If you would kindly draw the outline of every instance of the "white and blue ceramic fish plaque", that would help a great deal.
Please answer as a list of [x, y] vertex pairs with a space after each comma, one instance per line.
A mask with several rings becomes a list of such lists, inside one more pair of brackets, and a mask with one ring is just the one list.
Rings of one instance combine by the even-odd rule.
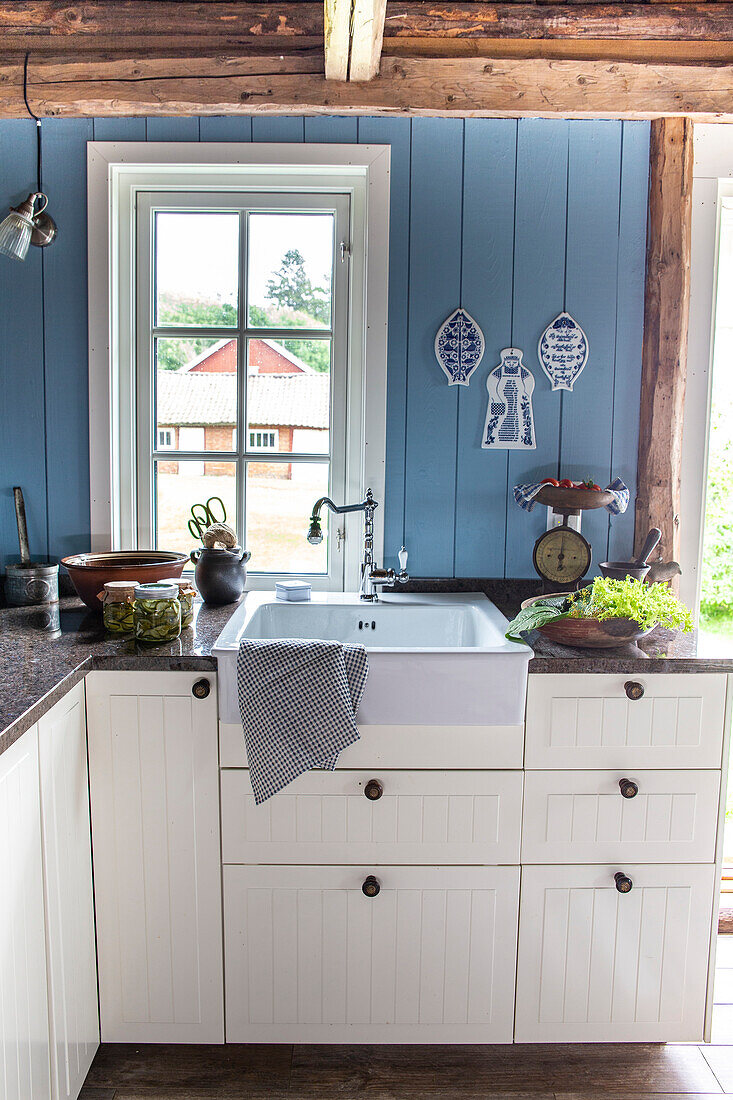
[[572, 391], [575, 382], [586, 364], [589, 350], [586, 334], [570, 314], [562, 311], [541, 335], [538, 347], [538, 356], [543, 369], [551, 382], [553, 390], [564, 390]]
[[524, 366], [522, 360], [523, 352], [517, 348], [504, 348], [501, 353], [501, 363], [490, 372], [487, 381], [489, 398], [482, 442], [483, 449], [536, 449], [532, 402], [535, 381], [531, 371]]
[[485, 344], [483, 333], [476, 321], [464, 309], [458, 308], [446, 319], [437, 332], [434, 345], [436, 357], [440, 366], [447, 376], [449, 385], [469, 385], [470, 376], [479, 364], [483, 356]]

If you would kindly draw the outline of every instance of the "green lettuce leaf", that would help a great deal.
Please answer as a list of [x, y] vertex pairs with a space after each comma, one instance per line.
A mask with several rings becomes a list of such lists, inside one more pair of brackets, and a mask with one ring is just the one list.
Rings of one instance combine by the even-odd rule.
[[547, 623], [567, 617], [569, 612], [565, 609], [569, 602], [566, 596], [549, 598], [530, 605], [522, 609], [509, 625], [505, 635], [507, 639], [519, 642], [523, 641], [521, 634], [534, 630]]

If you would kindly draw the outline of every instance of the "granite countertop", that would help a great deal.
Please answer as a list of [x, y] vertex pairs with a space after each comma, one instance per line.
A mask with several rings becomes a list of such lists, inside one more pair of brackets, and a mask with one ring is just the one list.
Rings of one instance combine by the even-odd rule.
[[[212, 646], [237, 605], [211, 607], [196, 601], [194, 626], [187, 628], [175, 642], [160, 646], [144, 646], [131, 639], [116, 640], [105, 634], [100, 616], [93, 614], [74, 596], [60, 600], [58, 615], [44, 607], [0, 608], [0, 754], [91, 669], [196, 671], [216, 669]], [[685, 635], [656, 631], [639, 644], [604, 650], [578, 649], [553, 644], [536, 632], [527, 638], [536, 655], [529, 665], [530, 674], [571, 673], [611, 673], [634, 674], [668, 672], [733, 672], [733, 646], [728, 657], [720, 645], [695, 633]], [[507, 617], [512, 619], [533, 581], [493, 581], [471, 578], [462, 580], [428, 579], [410, 582], [405, 591], [484, 591]]]

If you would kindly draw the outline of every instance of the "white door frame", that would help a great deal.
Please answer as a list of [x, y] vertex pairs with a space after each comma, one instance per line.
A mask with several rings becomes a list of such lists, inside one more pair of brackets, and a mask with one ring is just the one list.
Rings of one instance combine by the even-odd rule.
[[680, 598], [698, 614], [700, 600], [701, 566], [707, 474], [715, 309], [716, 301], [720, 214], [720, 196], [733, 194], [733, 124], [695, 124], [694, 131], [693, 202], [691, 236], [691, 273], [687, 376], [682, 447], [680, 529], [682, 575], [680, 585]]

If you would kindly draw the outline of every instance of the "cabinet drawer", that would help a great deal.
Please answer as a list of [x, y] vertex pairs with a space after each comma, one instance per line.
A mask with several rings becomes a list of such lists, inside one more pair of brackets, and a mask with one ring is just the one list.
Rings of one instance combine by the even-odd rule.
[[618, 893], [614, 879], [619, 863], [602, 866], [530, 867], [522, 871], [516, 1026], [516, 1042], [630, 1042], [701, 1041], [703, 1037], [715, 870], [713, 865], [646, 866], [623, 865], [622, 870], [634, 883], [629, 893]]
[[[530, 769], [591, 768], [720, 768], [721, 762], [726, 685], [724, 674], [665, 674], [637, 675], [566, 674], [529, 676], [526, 735], [526, 767]], [[628, 698], [627, 685], [640, 685], [640, 698]]]
[[[340, 754], [337, 768], [426, 769], [474, 769], [523, 768], [524, 726], [467, 726], [365, 725], [359, 724], [360, 740], [349, 746]], [[220, 767], [240, 768], [248, 766], [242, 725], [219, 722]]]
[[[309, 771], [259, 807], [255, 805], [247, 769], [221, 770], [222, 841], [223, 863], [379, 863], [515, 864], [519, 862], [522, 785], [521, 772], [413, 772]], [[371, 779], [380, 785], [368, 790], [381, 795], [373, 801], [364, 793]]]
[[436, 868], [390, 867], [376, 871], [381, 889], [377, 897], [365, 897], [361, 884], [375, 869], [368, 865], [357, 867], [224, 867], [224, 885], [226, 984], [226, 1034], [228, 1042], [512, 1042], [519, 868]]
[[[652, 863], [714, 862], [717, 830], [719, 773], [714, 771], [645, 771], [621, 774], [617, 771], [569, 771], [565, 772], [530, 772], [526, 773], [522, 837], [522, 863], [588, 863], [627, 860]], [[620, 786], [621, 779], [631, 781], [639, 790], [633, 797], [623, 797]]]

